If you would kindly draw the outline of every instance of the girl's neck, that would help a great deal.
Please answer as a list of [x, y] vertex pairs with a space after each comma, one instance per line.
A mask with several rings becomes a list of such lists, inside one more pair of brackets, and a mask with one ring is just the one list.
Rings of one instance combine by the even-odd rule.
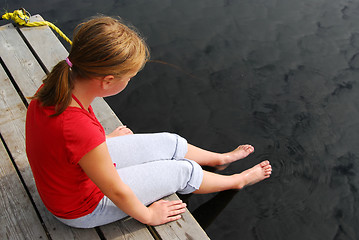
[[[83, 105], [84, 109], [88, 111], [91, 104], [96, 97], [96, 94], [93, 87], [92, 86], [91, 82], [85, 81], [76, 81], [75, 84], [74, 88], [72, 92], [72, 93], [80, 102]], [[73, 98], [69, 106], [71, 106], [81, 108], [81, 107]]]

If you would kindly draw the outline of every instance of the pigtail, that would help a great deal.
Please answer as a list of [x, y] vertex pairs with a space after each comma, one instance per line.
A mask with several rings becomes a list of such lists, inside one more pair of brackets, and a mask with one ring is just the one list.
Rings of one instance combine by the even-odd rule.
[[68, 65], [64, 59], [56, 65], [43, 81], [43, 85], [41, 89], [33, 96], [33, 99], [37, 99], [41, 102], [42, 106], [55, 106], [55, 114], [50, 116], [58, 116], [70, 105], [72, 97], [72, 90], [74, 86], [72, 69]]

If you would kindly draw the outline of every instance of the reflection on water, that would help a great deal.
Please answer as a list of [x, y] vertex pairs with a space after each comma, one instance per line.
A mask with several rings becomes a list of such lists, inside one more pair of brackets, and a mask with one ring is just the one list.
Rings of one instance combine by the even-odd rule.
[[39, 4], [34, 0], [23, 3], [3, 0], [3, 7], [13, 10], [21, 5], [33, 13], [40, 13], [48, 20], [54, 22], [69, 35], [74, 26], [82, 19], [100, 12], [109, 15], [120, 15], [131, 22], [144, 34], [151, 48], [152, 58], [174, 64], [197, 77], [192, 77], [168, 65], [150, 63], [130, 84], [124, 93], [107, 99], [122, 121], [136, 132], [168, 131], [176, 132], [185, 137], [193, 144], [218, 151], [228, 151], [243, 143], [253, 144], [257, 150], [249, 158], [233, 164], [225, 170], [225, 174], [241, 171], [265, 159], [272, 161], [274, 169], [272, 178], [238, 192], [204, 195], [192, 195], [189, 200], [189, 207], [201, 222], [212, 239], [359, 239], [358, 191], [359, 183], [358, 171], [359, 113], [358, 109], [359, 47], [359, 2], [346, 0], [255, 0], [247, 1], [217, 0], [181, 1], [159, 0], [79, 1], [51, 0]]

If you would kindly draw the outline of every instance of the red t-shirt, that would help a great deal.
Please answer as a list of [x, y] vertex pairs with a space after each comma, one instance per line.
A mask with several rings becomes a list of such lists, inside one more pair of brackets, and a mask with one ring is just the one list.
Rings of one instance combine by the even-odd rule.
[[28, 158], [35, 180], [38, 191], [43, 202], [48, 210], [58, 217], [68, 219], [72, 219], [84, 216], [92, 212], [96, 207], [104, 195], [100, 190], [88, 177], [79, 165], [78, 162], [84, 155], [105, 141], [106, 138], [104, 130], [94, 114], [90, 105], [89, 111], [75, 107], [68, 107], [60, 116], [50, 117], [54, 112], [54, 107], [42, 107], [38, 100], [32, 100], [27, 110], [26, 127], [26, 150]]

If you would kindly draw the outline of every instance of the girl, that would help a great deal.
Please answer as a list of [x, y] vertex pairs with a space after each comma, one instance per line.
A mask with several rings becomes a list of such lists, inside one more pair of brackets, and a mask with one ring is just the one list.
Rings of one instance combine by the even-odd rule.
[[43, 84], [33, 97], [28, 109], [26, 123], [26, 150], [39, 193], [47, 209], [61, 221], [69, 226], [87, 228], [103, 225], [130, 216], [145, 224], [156, 225], [179, 219], [187, 206], [181, 201], [166, 201], [158, 199], [176, 192], [183, 194], [194, 193], [208, 193], [232, 189], [240, 189], [269, 177], [272, 169], [268, 161], [264, 161], [250, 169], [238, 174], [228, 176], [220, 175], [202, 170], [201, 165], [214, 166], [221, 170], [232, 162], [244, 158], [255, 150], [251, 145], [242, 145], [233, 151], [222, 154], [207, 151], [188, 144], [185, 139], [177, 135], [168, 133], [148, 134], [133, 134], [127, 127], [119, 127], [106, 139], [104, 130], [96, 118], [90, 103], [97, 97], [107, 97], [121, 92], [136, 73], [142, 69], [149, 57], [148, 47], [136, 32], [112, 17], [97, 17], [79, 25], [76, 29], [69, 57], [58, 63], [44, 80]]

